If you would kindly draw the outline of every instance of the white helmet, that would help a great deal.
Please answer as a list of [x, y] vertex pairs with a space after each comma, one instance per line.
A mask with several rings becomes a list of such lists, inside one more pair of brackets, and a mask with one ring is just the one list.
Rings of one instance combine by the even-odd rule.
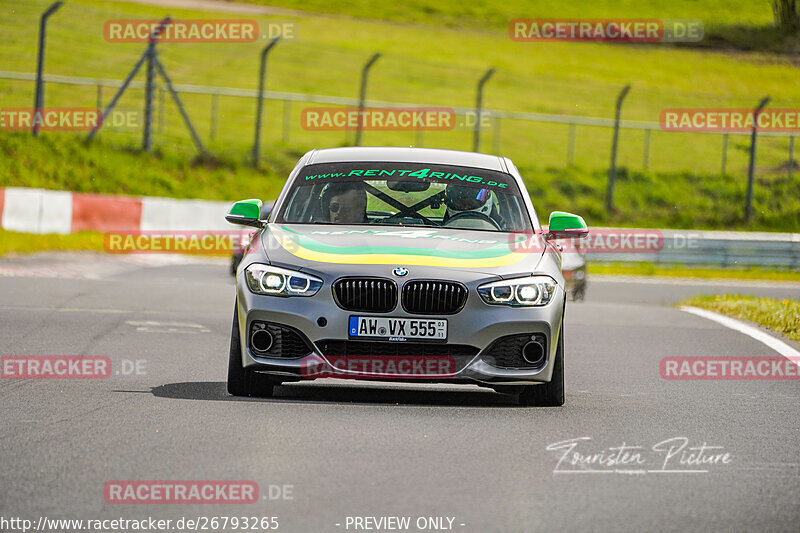
[[492, 193], [489, 189], [465, 186], [458, 184], [451, 184], [446, 187], [444, 201], [446, 206], [448, 215], [451, 216], [464, 212], [477, 212], [488, 216], [492, 209]]

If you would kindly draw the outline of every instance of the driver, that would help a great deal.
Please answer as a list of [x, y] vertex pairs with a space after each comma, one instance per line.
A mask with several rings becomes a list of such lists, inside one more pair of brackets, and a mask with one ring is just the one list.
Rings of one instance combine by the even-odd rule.
[[466, 212], [475, 212], [490, 217], [493, 206], [493, 196], [491, 191], [485, 188], [477, 188], [451, 183], [446, 187], [444, 201], [446, 207], [445, 220], [458, 214]]
[[366, 191], [362, 182], [340, 182], [328, 184], [324, 189], [321, 198], [321, 205], [324, 217], [332, 223], [341, 224], [347, 224], [368, 223], [367, 213], [366, 215], [367, 197]]

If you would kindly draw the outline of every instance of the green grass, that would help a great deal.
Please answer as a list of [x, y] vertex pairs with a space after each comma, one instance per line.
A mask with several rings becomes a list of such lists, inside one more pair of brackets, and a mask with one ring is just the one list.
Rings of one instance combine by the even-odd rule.
[[744, 222], [746, 181], [733, 176], [722, 176], [709, 173], [631, 171], [624, 169], [618, 173], [615, 197], [616, 212], [608, 215], [604, 207], [607, 179], [605, 172], [573, 168], [551, 168], [540, 170], [522, 165], [520, 169], [541, 220], [545, 221], [550, 211], [566, 208], [582, 215], [590, 226], [612, 226], [707, 229], [758, 229], [774, 231], [800, 231], [800, 180], [776, 179], [761, 181], [754, 191], [754, 205], [759, 205], [759, 214], [749, 223]]
[[[767, 92], [774, 98], [773, 106], [800, 101], [795, 69], [790, 62], [772, 54], [735, 54], [676, 49], [664, 46], [635, 46], [586, 43], [519, 43], [510, 41], [505, 30], [484, 31], [313, 16], [276, 18], [298, 22], [298, 41], [279, 44], [270, 56], [268, 89], [356, 97], [361, 66], [375, 50], [384, 54], [371, 72], [369, 94], [373, 99], [440, 105], [474, 106], [475, 84], [489, 65], [498, 69], [486, 89], [485, 105], [491, 108], [610, 117], [618, 90], [628, 81], [634, 85], [625, 105], [624, 118], [657, 121], [661, 107], [703, 105], [752, 105]], [[215, 14], [91, 0], [73, 0], [53, 16], [49, 25], [48, 72], [89, 77], [123, 78], [143, 50], [142, 44], [112, 44], [102, 40], [103, 22], [109, 18], [174, 16], [208, 18]], [[256, 88], [258, 53], [264, 42], [253, 43], [213, 44], [165, 43], [159, 46], [161, 58], [176, 83]], [[34, 72], [38, 15], [48, 0], [8, 0], [5, 9], [13, 8], [13, 15], [0, 19], [1, 39], [5, 52], [0, 69]], [[234, 134], [227, 138], [240, 144], [251, 141], [253, 101], [231, 98], [219, 103], [224, 119], [219, 128]], [[95, 89], [49, 86], [48, 99], [53, 106], [60, 100], [95, 101]], [[30, 106], [31, 83], [15, 81], [7, 96]], [[190, 98], [196, 120], [208, 125], [209, 97]], [[344, 136], [338, 133], [305, 133], [303, 143], [340, 143]], [[521, 142], [532, 162], [542, 158], [533, 141], [547, 141], [544, 135], [529, 134]], [[367, 141], [414, 139], [412, 134], [367, 133]], [[279, 131], [281, 108], [267, 110], [267, 123]], [[134, 91], [126, 102], [140, 109], [141, 95]], [[460, 143], [455, 132], [445, 132], [440, 139]], [[177, 132], [183, 133], [177, 114], [171, 111]], [[374, 2], [372, 7], [387, 9], [388, 3]], [[463, 147], [468, 146], [469, 132], [463, 132]], [[265, 22], [277, 17], [258, 18]], [[208, 127], [198, 128], [205, 135]]]
[[775, 29], [769, 0], [705, 0], [701, 2], [694, 0], [575, 0], [568, 2], [561, 0], [517, 0], [513, 2], [500, 2], [493, 0], [476, 0], [469, 2], [457, 0], [412, 0], [400, 3], [363, 0], [346, 0], [334, 2], [323, 0], [246, 0], [247, 2], [310, 12], [327, 13], [352, 17], [386, 20], [402, 23], [429, 24], [499, 31], [507, 30], [510, 20], [521, 18], [666, 18], [701, 19], [704, 23], [707, 40], [702, 46], [790, 52], [797, 50], [798, 40], [796, 36], [787, 35]]
[[596, 274], [607, 275], [660, 276], [688, 278], [711, 279], [762, 280], [800, 282], [800, 272], [785, 270], [772, 270], [756, 268], [736, 269], [725, 269], [717, 267], [713, 267], [674, 265], [659, 265], [652, 263], [607, 263], [603, 264], [592, 262], [587, 265], [588, 272], [592, 275]]
[[[270, 55], [268, 89], [291, 92], [356, 97], [361, 66], [376, 49], [384, 54], [371, 72], [368, 96], [376, 100], [470, 107], [474, 104], [476, 82], [489, 65], [498, 70], [486, 87], [484, 105], [496, 109], [609, 117], [621, 85], [633, 84], [622, 118], [657, 122], [662, 107], [751, 107], [764, 93], [773, 96], [773, 107], [800, 107], [796, 68], [785, 56], [767, 53], [734, 53], [659, 46], [639, 46], [579, 43], [515, 43], [508, 38], [505, 24], [510, 16], [632, 16], [695, 17], [729, 26], [761, 27], [771, 20], [769, 6], [743, 0], [698, 2], [664, 0], [566, 3], [540, 0], [513, 4], [414, 1], [405, 7], [381, 2], [346, 2], [325, 9], [315, 0], [302, 6], [309, 10], [340, 9], [343, 14], [369, 13], [371, 17], [397, 21], [406, 10], [411, 24], [316, 15], [257, 17], [261, 20], [296, 20], [299, 40], [280, 44]], [[569, 126], [503, 119], [499, 132], [492, 127], [483, 132], [481, 150], [510, 156], [522, 170], [543, 217], [552, 208], [582, 212], [590, 224], [757, 229], [792, 231], [800, 225], [799, 176], [787, 177], [788, 139], [762, 136], [759, 143], [754, 221], [745, 225], [742, 218], [749, 139], [745, 136], [730, 136], [726, 176], [720, 173], [721, 138], [717, 135], [655, 132], [651, 135], [648, 168], [644, 169], [644, 132], [621, 131], [616, 214], [606, 215], [602, 208], [612, 133], [608, 128], [581, 126], [576, 129], [575, 166], [566, 168]], [[264, 169], [256, 173], [247, 164], [252, 144], [254, 101], [246, 98], [219, 97], [216, 130], [211, 136], [211, 97], [186, 93], [182, 98], [199, 134], [217, 160], [211, 163], [191, 164], [195, 151], [173, 102], [166, 101], [164, 127], [155, 129], [155, 156], [138, 156], [141, 132], [100, 131], [100, 147], [84, 150], [66, 133], [43, 133], [41, 146], [30, 144], [25, 137], [0, 132], [3, 153], [22, 154], [25, 162], [0, 161], [0, 186], [21, 185], [117, 193], [227, 199], [274, 196], [298, 155], [311, 148], [338, 146], [352, 142], [353, 132], [309, 132], [298, 126], [303, 103], [290, 106], [286, 125], [280, 102], [266, 102], [263, 138]], [[168, 14], [186, 19], [235, 16], [93, 0], [71, 0], [49, 22], [47, 73], [122, 79], [143, 51], [142, 44], [110, 44], [102, 38], [103, 21], [114, 18], [154, 18]], [[243, 44], [159, 44], [160, 56], [175, 83], [255, 88], [260, 43]], [[49, 0], [6, 0], [0, 20], [0, 70], [34, 72], [38, 16]], [[446, 132], [364, 132], [364, 145], [418, 145], [471, 150], [472, 131], [461, 128]], [[95, 87], [47, 84], [48, 106], [90, 106], [96, 103]], [[32, 82], [0, 80], [2, 107], [32, 105]], [[142, 90], [132, 90], [119, 101], [121, 108], [142, 109]], [[106, 103], [112, 95], [108, 88], [101, 96]], [[301, 4], [285, 0], [284, 6], [297, 8]]]
[[89, 251], [103, 251], [103, 234], [98, 232], [84, 231], [66, 235], [48, 234], [43, 235], [13, 232], [0, 229], [0, 256], [11, 254], [25, 254], [45, 251], [62, 250]]
[[269, 163], [264, 163], [258, 170], [240, 160], [210, 159], [187, 157], [170, 152], [162, 153], [157, 151], [151, 154], [123, 148], [112, 141], [99, 141], [86, 147], [81, 137], [70, 135], [44, 135], [36, 141], [27, 133], [7, 133], [0, 136], [0, 173], [4, 186], [35, 187], [83, 192], [94, 192], [140, 196], [163, 196], [177, 198], [198, 198], [222, 200], [234, 200], [249, 197], [259, 197], [265, 200], [274, 200], [300, 154], [285, 151], [271, 153]]
[[684, 301], [680, 304], [699, 307], [737, 318], [751, 321], [796, 341], [800, 341], [800, 301], [789, 299], [778, 300], [770, 298], [761, 298], [750, 296], [725, 294], [714, 296], [699, 296]]
[[[123, 239], [127, 238], [125, 233], [116, 245], [113, 240], [107, 240], [106, 234], [94, 231], [82, 231], [70, 234], [35, 234], [14, 232], [0, 229], [0, 256], [10, 256], [50, 251], [81, 251], [104, 252], [117, 254], [128, 253], [156, 253], [155, 251], [149, 252], [138, 249], [135, 240], [128, 243]], [[192, 249], [189, 244], [179, 252], [164, 252], [168, 253], [180, 253], [194, 255], [230, 257], [231, 250], [228, 246], [213, 250], [203, 250], [198, 244]], [[156, 249], [164, 249], [167, 241], [155, 239], [146, 244]]]
[[[287, 149], [270, 149], [258, 171], [241, 159], [199, 159], [166, 152], [149, 154], [121, 148], [114, 139], [100, 141], [87, 147], [77, 135], [44, 135], [37, 141], [25, 132], [0, 134], [0, 174], [3, 186], [19, 186], [142, 196], [163, 196], [179, 198], [200, 198], [230, 201], [251, 197], [269, 201], [276, 198], [289, 172], [301, 154]], [[608, 216], [604, 210], [605, 176], [599, 171], [591, 172], [573, 168], [540, 170], [522, 166], [522, 171], [541, 222], [545, 224], [551, 211], [565, 209], [582, 214], [590, 226], [662, 227], [705, 229], [738, 227], [774, 231], [800, 231], [800, 181], [777, 181], [756, 189], [756, 203], [765, 210], [749, 224], [742, 223], [745, 184], [732, 178], [675, 173], [621, 172], [618, 176], [617, 212]]]
[[745, 25], [772, 24], [772, 11], [768, 0], [577, 0], [568, 3], [558, 0], [517, 0], [503, 3], [492, 0], [474, 0], [470, 3], [456, 0], [409, 0], [403, 3], [377, 2], [370, 0], [343, 0], [333, 3], [320, 0], [243, 0], [249, 3], [259, 4], [305, 11], [311, 13], [328, 13], [363, 18], [390, 20], [397, 22], [460, 26], [506, 30], [509, 20], [517, 18], [633, 18], [637, 17], [686, 18], [702, 19], [708, 24]]

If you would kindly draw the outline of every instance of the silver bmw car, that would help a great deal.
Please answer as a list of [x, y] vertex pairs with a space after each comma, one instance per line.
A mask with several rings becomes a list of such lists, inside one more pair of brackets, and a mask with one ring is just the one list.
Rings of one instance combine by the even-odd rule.
[[584, 236], [589, 230], [581, 217], [563, 212], [552, 212], [547, 230], [542, 229], [519, 172], [508, 158], [475, 153], [433, 149], [376, 147], [313, 150], [304, 155], [293, 170], [266, 220], [260, 219], [262, 201], [253, 199], [234, 203], [226, 218], [229, 222], [258, 228], [236, 272], [237, 297], [233, 315], [227, 386], [230, 395], [271, 397], [275, 386], [284, 382], [328, 378], [475, 384], [518, 396], [522, 405], [559, 406], [564, 404], [564, 336], [565, 286], [556, 239]]

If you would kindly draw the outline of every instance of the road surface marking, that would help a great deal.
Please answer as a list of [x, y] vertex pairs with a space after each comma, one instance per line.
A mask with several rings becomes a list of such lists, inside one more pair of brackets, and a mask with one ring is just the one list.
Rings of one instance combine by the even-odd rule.
[[680, 306], [681, 310], [716, 322], [724, 326], [749, 336], [761, 342], [795, 363], [800, 367], [800, 353], [789, 345], [759, 329], [738, 320], [707, 310], [691, 306]]

